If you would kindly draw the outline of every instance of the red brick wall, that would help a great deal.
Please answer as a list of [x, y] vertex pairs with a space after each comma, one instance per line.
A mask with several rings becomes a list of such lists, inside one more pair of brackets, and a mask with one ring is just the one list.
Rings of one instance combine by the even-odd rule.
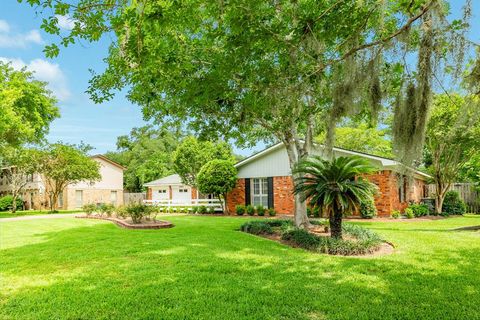
[[[379, 187], [378, 193], [375, 197], [375, 202], [377, 209], [378, 216], [388, 217], [394, 209], [402, 211], [408, 206], [409, 201], [419, 202], [423, 197], [423, 193], [425, 182], [419, 179], [411, 179], [406, 178], [406, 201], [401, 203], [399, 199], [399, 187], [397, 174], [389, 170], [384, 170], [377, 173], [364, 176], [369, 180], [374, 183]], [[293, 214], [294, 208], [293, 185], [293, 180], [291, 176], [273, 177], [274, 195], [274, 207], [278, 214]], [[231, 214], [235, 214], [235, 205], [245, 205], [245, 179], [239, 179], [235, 188], [227, 195], [227, 205]]]
[[147, 193], [146, 198], [148, 200], [152, 200], [152, 190], [149, 186], [147, 189]]
[[197, 199], [197, 191], [196, 189], [192, 187], [191, 190], [191, 199]]
[[235, 214], [235, 206], [238, 205], [244, 205], [245, 203], [245, 179], [237, 179], [237, 183], [235, 187], [232, 191], [227, 194], [227, 204], [228, 210], [231, 214]]
[[290, 176], [284, 176], [282, 177], [273, 177], [274, 199], [274, 207], [277, 213], [282, 214], [292, 214], [294, 211], [293, 183], [293, 178]]

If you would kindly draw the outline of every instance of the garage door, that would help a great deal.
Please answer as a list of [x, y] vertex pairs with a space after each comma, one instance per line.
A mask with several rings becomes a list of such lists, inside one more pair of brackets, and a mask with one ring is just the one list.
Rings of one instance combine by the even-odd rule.
[[177, 187], [173, 187], [172, 190], [172, 199], [174, 203], [178, 203], [187, 204], [191, 203], [191, 188], [186, 186], [181, 186]]

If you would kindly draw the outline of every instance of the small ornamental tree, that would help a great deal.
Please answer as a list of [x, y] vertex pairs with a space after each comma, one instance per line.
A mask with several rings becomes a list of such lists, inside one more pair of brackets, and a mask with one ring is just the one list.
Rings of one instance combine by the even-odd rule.
[[233, 163], [235, 160], [231, 148], [227, 143], [223, 142], [214, 143], [209, 141], [198, 141], [194, 136], [190, 136], [185, 138], [175, 151], [173, 155], [173, 166], [176, 173], [179, 174], [182, 179], [183, 183], [198, 188], [197, 184], [197, 176], [204, 165], [210, 161], [215, 159], [228, 160]]
[[88, 156], [83, 149], [75, 146], [57, 143], [49, 146], [42, 153], [40, 157], [39, 170], [44, 177], [50, 198], [50, 210], [55, 211], [57, 207], [58, 198], [60, 194], [68, 185], [84, 181], [92, 182], [100, 180], [101, 176], [99, 170], [99, 164]]
[[197, 177], [197, 184], [199, 189], [202, 193], [213, 194], [221, 200], [223, 211], [228, 214], [228, 207], [226, 206], [227, 194], [235, 187], [237, 178], [237, 171], [232, 162], [228, 160], [221, 160], [217, 159], [209, 162], [202, 167]]

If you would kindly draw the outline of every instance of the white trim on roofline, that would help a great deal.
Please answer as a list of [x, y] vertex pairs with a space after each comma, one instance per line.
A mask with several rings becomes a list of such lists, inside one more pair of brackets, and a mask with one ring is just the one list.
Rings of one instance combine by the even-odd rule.
[[[406, 167], [407, 170], [413, 171], [415, 175], [424, 178], [431, 178], [431, 176], [418, 170], [402, 165], [401, 163], [395, 160], [378, 156], [336, 147], [333, 147], [333, 151], [354, 155], [357, 155], [369, 159], [379, 161], [382, 165], [382, 169], [398, 170], [398, 167]], [[283, 147], [283, 143], [279, 142], [280, 143], [275, 144], [236, 163], [234, 166], [238, 168], [255, 160], [279, 148]], [[324, 148], [324, 145], [314, 143], [314, 145]]]

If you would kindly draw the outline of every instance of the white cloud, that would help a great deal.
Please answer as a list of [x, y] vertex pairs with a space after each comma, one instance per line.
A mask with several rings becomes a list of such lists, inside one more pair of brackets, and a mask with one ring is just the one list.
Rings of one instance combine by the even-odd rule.
[[31, 44], [43, 44], [44, 42], [39, 31], [35, 29], [31, 30], [26, 33], [12, 33], [10, 26], [5, 20], [0, 20], [0, 48], [24, 48]]
[[4, 20], [0, 20], [0, 33], [8, 33], [10, 31], [10, 27], [8, 23]]
[[55, 16], [58, 20], [58, 26], [62, 29], [67, 30], [71, 30], [74, 28], [75, 24], [75, 20], [71, 18], [67, 15], [55, 15]]
[[13, 68], [18, 70], [22, 68], [26, 67], [26, 69], [34, 73], [34, 77], [39, 80], [44, 81], [48, 83], [48, 87], [59, 100], [62, 101], [67, 100], [71, 94], [68, 88], [67, 84], [67, 80], [63, 72], [58, 64], [52, 63], [46, 60], [40, 59], [35, 59], [27, 63], [20, 59], [16, 58], [12, 58], [0, 57], [0, 61], [5, 63], [10, 62]]

